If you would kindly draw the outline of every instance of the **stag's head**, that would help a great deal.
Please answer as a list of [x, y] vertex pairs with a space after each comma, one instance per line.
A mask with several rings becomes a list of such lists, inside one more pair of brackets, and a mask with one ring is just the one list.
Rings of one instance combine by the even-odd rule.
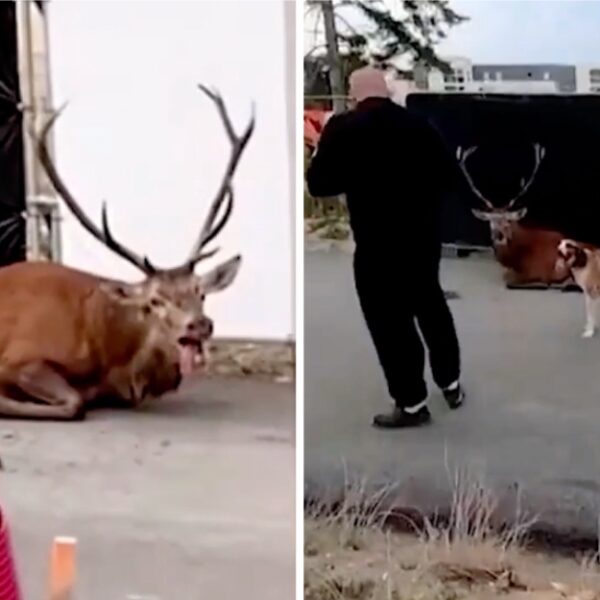
[[465, 150], [459, 148], [457, 154], [462, 171], [471, 190], [483, 204], [486, 209], [472, 209], [474, 216], [483, 221], [489, 223], [491, 236], [494, 247], [498, 248], [509, 245], [513, 237], [516, 223], [525, 217], [527, 213], [527, 207], [515, 208], [516, 204], [526, 193], [534, 181], [545, 151], [539, 144], [534, 144], [535, 160], [533, 169], [529, 179], [521, 179], [519, 192], [502, 207], [497, 207], [487, 198], [481, 192], [475, 184], [466, 164], [468, 158], [478, 149], [476, 145]]
[[527, 211], [526, 206], [518, 210], [491, 209], [487, 211], [473, 209], [474, 216], [480, 220], [487, 222], [490, 227], [490, 232], [492, 241], [495, 247], [507, 246], [512, 240], [514, 229], [514, 225], [524, 217]]
[[202, 363], [204, 344], [213, 334], [213, 322], [205, 313], [205, 300], [208, 295], [221, 291], [230, 286], [236, 277], [241, 263], [241, 255], [236, 255], [203, 274], [196, 274], [195, 269], [198, 263], [215, 255], [219, 248], [207, 249], [227, 223], [233, 210], [234, 198], [232, 180], [242, 154], [254, 130], [255, 121], [254, 112], [242, 135], [237, 134], [229, 117], [224, 101], [218, 93], [199, 84], [199, 89], [206, 94], [216, 107], [231, 145], [231, 153], [223, 177], [198, 236], [187, 259], [179, 265], [169, 268], [158, 268], [145, 256], [138, 254], [115, 239], [108, 224], [106, 205], [102, 207], [102, 228], [98, 227], [85, 213], [58, 173], [47, 147], [48, 134], [64, 107], [50, 117], [36, 137], [36, 145], [38, 157], [53, 187], [82, 226], [94, 237], [115, 253], [139, 269], [145, 276], [143, 281], [133, 284], [120, 284], [110, 293], [114, 299], [129, 305], [134, 303], [160, 319], [172, 329], [180, 348], [182, 370], [188, 372], [194, 364]]

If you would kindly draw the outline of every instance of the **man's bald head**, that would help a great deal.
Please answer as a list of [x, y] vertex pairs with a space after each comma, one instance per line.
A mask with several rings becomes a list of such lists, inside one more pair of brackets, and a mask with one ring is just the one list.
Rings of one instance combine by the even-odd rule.
[[354, 101], [360, 102], [368, 98], [386, 98], [390, 97], [390, 92], [383, 71], [370, 66], [366, 66], [352, 72], [349, 79], [349, 94]]

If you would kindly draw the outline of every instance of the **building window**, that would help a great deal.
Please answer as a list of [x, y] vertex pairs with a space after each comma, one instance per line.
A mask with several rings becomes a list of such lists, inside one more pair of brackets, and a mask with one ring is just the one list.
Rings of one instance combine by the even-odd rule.
[[589, 73], [590, 81], [592, 83], [599, 84], [600, 82], [600, 69], [591, 69]]
[[465, 81], [465, 73], [461, 70], [456, 70], [452, 73], [444, 75], [444, 79], [445, 83], [452, 84], [463, 84]]

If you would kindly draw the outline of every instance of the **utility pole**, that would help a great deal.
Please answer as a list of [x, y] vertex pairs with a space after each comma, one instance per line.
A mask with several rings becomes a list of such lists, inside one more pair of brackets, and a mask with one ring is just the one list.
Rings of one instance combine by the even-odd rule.
[[337, 42], [337, 35], [333, 0], [321, 0], [320, 2], [324, 21], [325, 37], [329, 68], [329, 78], [332, 96], [333, 96], [333, 108], [335, 113], [339, 113], [344, 111], [346, 107], [345, 98], [345, 89], [340, 59]]

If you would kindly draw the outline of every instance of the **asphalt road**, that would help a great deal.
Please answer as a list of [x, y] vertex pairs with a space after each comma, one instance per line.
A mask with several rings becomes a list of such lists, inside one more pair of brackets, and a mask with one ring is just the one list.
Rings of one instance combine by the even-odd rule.
[[0, 504], [8, 512], [25, 598], [46, 598], [50, 544], [55, 535], [78, 537], [78, 567], [76, 597], [82, 600], [145, 598], [156, 600], [204, 599], [283, 600], [294, 598], [295, 490], [294, 392], [291, 385], [244, 380], [213, 379], [194, 383], [173, 398], [160, 401], [139, 412], [107, 410], [91, 412], [85, 422], [65, 423], [0, 421], [0, 455], [5, 469], [0, 475]]
[[[443, 266], [444, 288], [457, 291], [462, 298], [450, 302], [461, 338], [468, 401], [460, 411], [450, 413], [436, 389], [431, 387], [431, 407], [435, 422], [426, 428], [407, 431], [379, 431], [370, 426], [373, 414], [389, 406], [385, 385], [358, 307], [353, 286], [350, 255], [339, 250], [319, 250], [306, 252], [305, 377], [306, 494], [317, 498], [349, 484], [394, 486], [394, 502], [401, 507], [445, 512], [449, 507], [455, 474], [460, 472], [493, 490], [507, 519], [518, 509], [538, 518], [539, 528], [572, 538], [597, 535], [600, 501], [600, 339], [581, 340], [583, 325], [583, 296], [552, 291], [510, 291], [503, 289], [498, 268], [489, 258], [445, 259]], [[402, 342], [398, 340], [399, 368]]]

